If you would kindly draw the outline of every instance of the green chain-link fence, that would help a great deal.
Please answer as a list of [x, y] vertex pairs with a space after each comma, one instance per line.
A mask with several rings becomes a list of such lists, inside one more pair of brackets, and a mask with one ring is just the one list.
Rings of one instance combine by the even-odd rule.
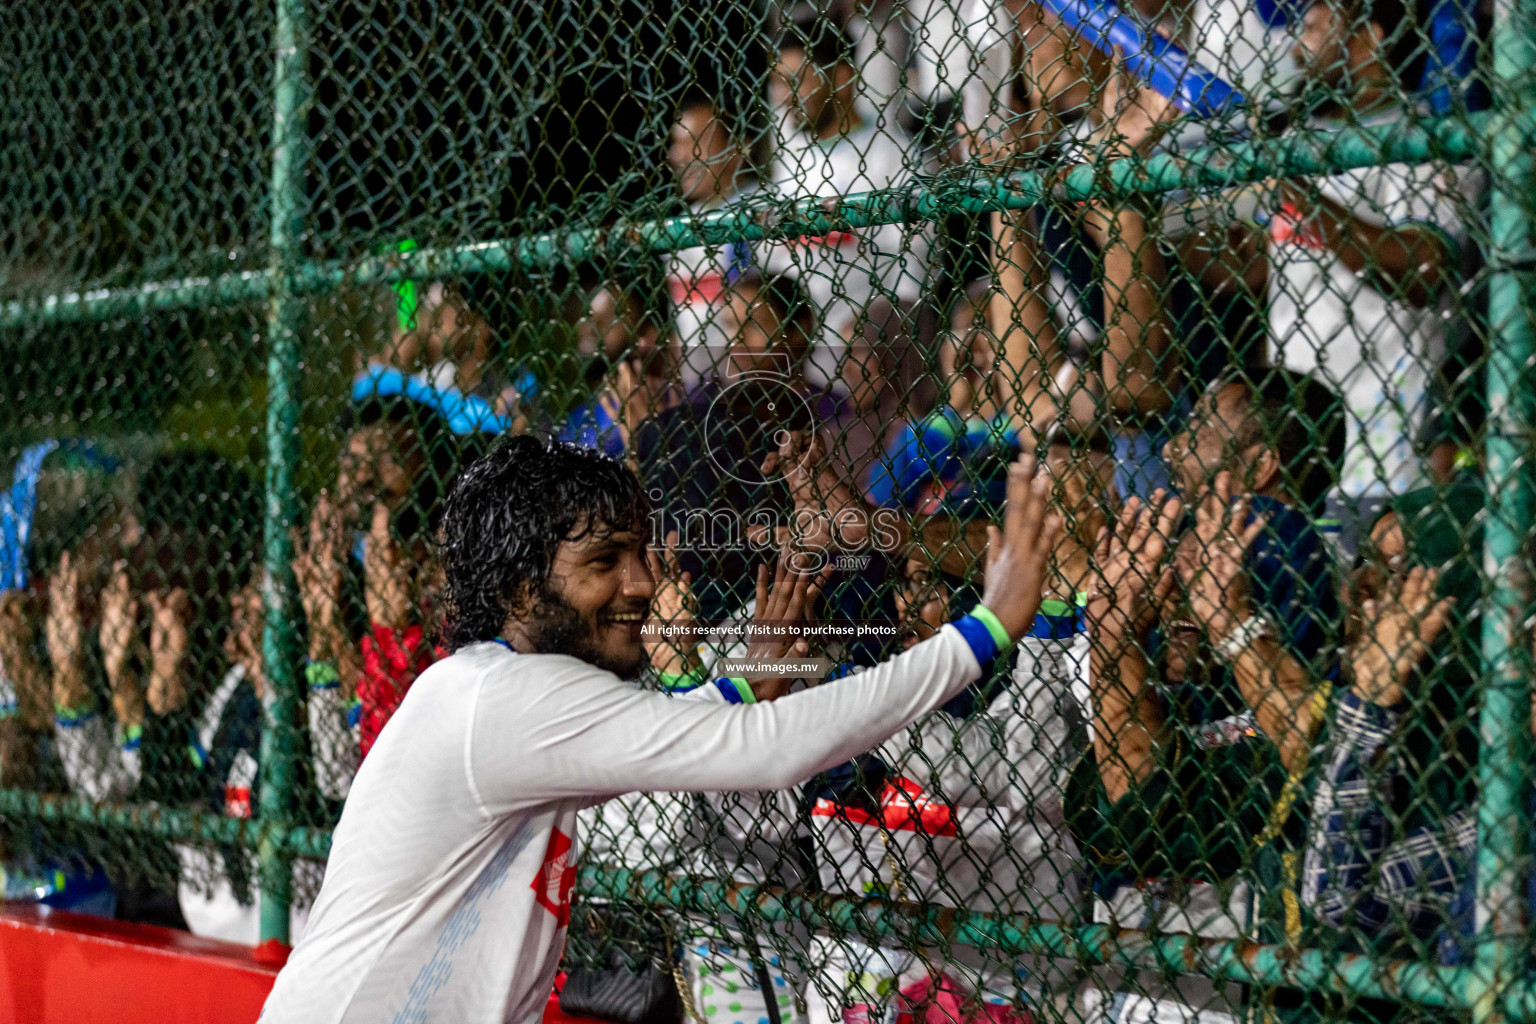
[[139, 1], [94, 6], [19, 3], [0, 47], [0, 343], [7, 355], [0, 423], [15, 476], [0, 504], [0, 654], [7, 688], [0, 751], [6, 891], [251, 941], [289, 941], [313, 900], [352, 775], [416, 676], [441, 655], [433, 516], [455, 472], [506, 432], [556, 433], [631, 461], [650, 495], [655, 546], [677, 534], [657, 600], [673, 639], [654, 641], [644, 685], [686, 690], [740, 654], [754, 567], [787, 537], [832, 569], [812, 650], [828, 686], [931, 632], [975, 603], [1005, 464], [1021, 449], [1046, 461], [1065, 528], [1036, 630], [963, 696], [879, 749], [788, 792], [630, 796], [585, 814], [572, 966], [625, 945], [677, 974], [687, 1015], [703, 1024], [924, 1020], [1146, 1021], [1536, 1019], [1530, 960], [1531, 403], [1536, 9], [1518, 0], [1137, 0], [946, 0], [574, 5], [278, 0], [271, 6]]

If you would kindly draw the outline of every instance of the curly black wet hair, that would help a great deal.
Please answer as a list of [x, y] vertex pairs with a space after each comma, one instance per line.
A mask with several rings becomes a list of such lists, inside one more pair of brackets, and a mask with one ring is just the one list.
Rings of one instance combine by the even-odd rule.
[[593, 534], [641, 527], [649, 507], [636, 475], [628, 466], [597, 451], [562, 442], [518, 434], [502, 442], [468, 468], [453, 484], [444, 507], [439, 532], [439, 545], [446, 578], [445, 644], [451, 651], [496, 638], [523, 602], [536, 601], [546, 586], [558, 546], [565, 541], [582, 539]]

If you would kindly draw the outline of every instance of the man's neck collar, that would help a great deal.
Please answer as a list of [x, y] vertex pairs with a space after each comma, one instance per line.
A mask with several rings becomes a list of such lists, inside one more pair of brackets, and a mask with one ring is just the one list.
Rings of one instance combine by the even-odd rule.
[[524, 654], [532, 654], [539, 653], [520, 624], [514, 621], [510, 621], [504, 624], [501, 634], [493, 638], [493, 642], [515, 653]]

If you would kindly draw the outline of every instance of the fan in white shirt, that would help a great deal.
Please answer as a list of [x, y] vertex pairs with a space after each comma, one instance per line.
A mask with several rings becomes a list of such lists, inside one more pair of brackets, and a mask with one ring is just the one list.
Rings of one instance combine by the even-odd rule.
[[[632, 471], [591, 451], [522, 435], [510, 439], [462, 474], [441, 517], [451, 656], [424, 672], [381, 734], [352, 786], [307, 932], [274, 986], [262, 1020], [319, 1022], [394, 1020], [538, 1021], [562, 952], [575, 872], [575, 826], [579, 809], [637, 790], [705, 792], [786, 788], [878, 744], [974, 681], [983, 663], [1024, 634], [1033, 621], [1059, 520], [1046, 514], [1050, 480], [1025, 459], [1010, 470], [1005, 522], [992, 530], [983, 603], [977, 610], [911, 650], [860, 676], [760, 704], [744, 681], [717, 679], [691, 700], [678, 700], [622, 682], [643, 663], [642, 628], [660, 567], [645, 557], [645, 498]], [[815, 595], [810, 577], [790, 572], [787, 551], [772, 590], [760, 576], [759, 618], [795, 621]], [[755, 641], [749, 657], [781, 657], [792, 649], [784, 639]]]
[[[1269, 223], [1244, 237], [1236, 252], [1210, 262], [1204, 272], [1210, 283], [1254, 289], [1263, 287], [1267, 271], [1272, 360], [1291, 369], [1312, 372], [1344, 396], [1349, 435], [1340, 485], [1329, 514], [1342, 520], [1342, 547], [1351, 555], [1358, 521], [1369, 521], [1373, 504], [1426, 483], [1423, 466], [1412, 440], [1425, 411], [1428, 378], [1444, 353], [1457, 248], [1482, 182], [1470, 168], [1431, 164], [1390, 164], [1304, 182], [1288, 180], [1275, 186]], [[1344, 4], [1313, 3], [1304, 15], [1294, 54], [1308, 83], [1330, 99], [1320, 110], [1319, 128], [1390, 123], [1409, 115], [1402, 107], [1400, 79], [1412, 80], [1418, 44], [1410, 6], [1399, 0], [1354, 0]], [[1237, 281], [1231, 267], [1246, 272]]]
[[[828, 197], [898, 186], [920, 169], [915, 157], [916, 150], [893, 123], [864, 120], [855, 103], [855, 86], [859, 76], [850, 60], [850, 45], [829, 19], [787, 29], [770, 83], [770, 104], [787, 119], [773, 164], [770, 188], [785, 198]], [[930, 236], [925, 227], [895, 224], [850, 231], [838, 230], [771, 243], [762, 247], [767, 271], [798, 276], [819, 316], [823, 329], [806, 367], [807, 378], [818, 386], [837, 381], [849, 326], [867, 316], [876, 297], [886, 297], [897, 310], [920, 299], [927, 277]], [[892, 317], [888, 328], [899, 331], [901, 317]]]
[[[667, 286], [673, 309], [674, 328], [681, 347], [683, 385], [689, 390], [714, 378], [729, 337], [723, 317], [725, 291], [732, 280], [751, 264], [750, 250], [743, 241], [721, 244], [696, 246], [676, 251], [667, 260]], [[749, 192], [752, 186], [744, 179], [747, 157], [729, 114], [714, 100], [704, 94], [691, 94], [683, 99], [669, 137], [667, 160], [676, 178], [680, 195], [693, 215], [703, 215], [723, 209]]]

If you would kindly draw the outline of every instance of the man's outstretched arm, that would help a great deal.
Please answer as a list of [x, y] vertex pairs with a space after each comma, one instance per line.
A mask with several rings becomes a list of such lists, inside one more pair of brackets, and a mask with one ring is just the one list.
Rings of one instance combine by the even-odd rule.
[[544, 680], [489, 681], [482, 688], [469, 760], [475, 783], [489, 812], [502, 813], [549, 800], [615, 795], [635, 790], [706, 791], [783, 789], [874, 747], [976, 680], [982, 663], [1023, 635], [1035, 617], [1059, 521], [1046, 513], [1050, 480], [1035, 472], [1034, 459], [1023, 459], [1010, 470], [1008, 506], [1002, 528], [991, 528], [985, 594], [978, 610], [933, 638], [865, 673], [769, 703], [717, 704], [676, 700], [619, 684], [612, 676], [573, 660]]

